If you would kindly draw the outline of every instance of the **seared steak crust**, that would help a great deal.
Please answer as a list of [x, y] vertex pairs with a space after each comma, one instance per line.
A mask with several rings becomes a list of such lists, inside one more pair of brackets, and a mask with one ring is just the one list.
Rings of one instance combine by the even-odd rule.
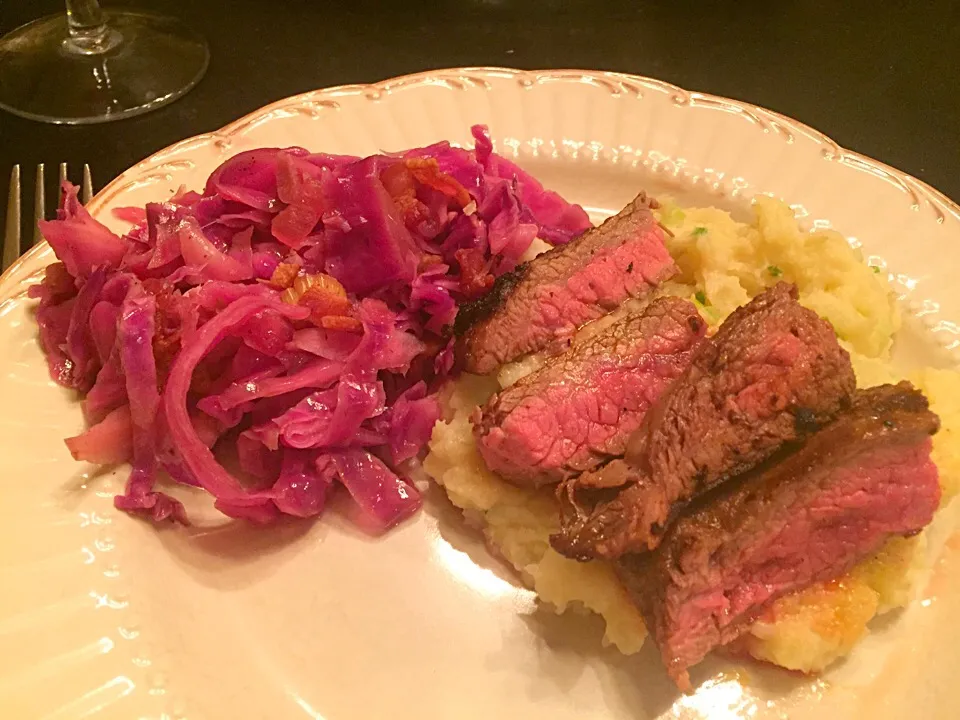
[[531, 262], [526, 262], [519, 265], [512, 270], [498, 277], [488, 292], [474, 301], [461, 305], [454, 321], [454, 333], [458, 336], [464, 335], [472, 327], [490, 318], [500, 308], [506, 303], [507, 299], [513, 291], [523, 280], [531, 269]]
[[852, 408], [812, 437], [799, 450], [787, 450], [761, 466], [699, 498], [667, 531], [658, 549], [650, 553], [624, 556], [617, 564], [622, 578], [642, 611], [671, 676], [685, 690], [689, 685], [686, 669], [700, 661], [711, 649], [737, 638], [758, 615], [778, 597], [843, 574], [856, 562], [877, 551], [889, 536], [915, 534], [930, 522], [941, 498], [937, 470], [930, 458], [931, 438], [940, 425], [923, 395], [906, 382], [859, 391]]
[[562, 350], [578, 327], [615, 309], [628, 297], [645, 297], [651, 290], [676, 272], [676, 267], [663, 242], [663, 232], [650, 210], [646, 196], [641, 194], [617, 215], [562, 246], [556, 247], [498, 279], [490, 293], [460, 310], [454, 327], [460, 338], [456, 349], [462, 365], [468, 372], [487, 374], [524, 354], [545, 349]]
[[796, 287], [781, 282], [732, 313], [713, 338], [702, 343], [688, 370], [657, 403], [628, 442], [625, 457], [565, 482], [558, 491], [563, 512], [561, 532], [550, 539], [556, 550], [575, 559], [611, 558], [656, 547], [669, 521], [685, 503], [719, 483], [758, 464], [782, 446], [815, 431], [848, 404], [856, 386], [849, 356], [839, 345], [831, 325], [798, 303]]

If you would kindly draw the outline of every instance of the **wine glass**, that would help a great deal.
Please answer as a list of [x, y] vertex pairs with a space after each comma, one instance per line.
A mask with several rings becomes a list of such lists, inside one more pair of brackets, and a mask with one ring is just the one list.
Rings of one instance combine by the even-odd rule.
[[110, 121], [151, 111], [180, 97], [195, 85], [205, 73], [209, 60], [209, 50], [204, 40], [178, 20], [152, 14], [101, 9], [97, 0], [66, 0], [66, 13], [33, 21], [0, 38], [0, 107], [25, 118], [60, 124], [83, 124]]

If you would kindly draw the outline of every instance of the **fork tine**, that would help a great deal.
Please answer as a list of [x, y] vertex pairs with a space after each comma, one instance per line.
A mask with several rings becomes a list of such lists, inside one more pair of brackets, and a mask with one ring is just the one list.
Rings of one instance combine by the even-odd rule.
[[20, 223], [20, 165], [14, 165], [11, 172], [10, 179], [5, 233], [0, 270], [4, 270], [12, 264], [20, 254], [20, 240], [21, 236]]
[[59, 178], [57, 188], [56, 197], [57, 207], [59, 208], [63, 198], [63, 185], [68, 180], [67, 171], [68, 167], [66, 162], [61, 162], [59, 166]]
[[83, 169], [82, 194], [82, 201], [84, 205], [88, 204], [91, 200], [93, 195], [92, 177], [89, 165], [85, 163]]
[[45, 219], [45, 168], [44, 163], [39, 163], [37, 167], [35, 184], [33, 228], [31, 247], [35, 246], [43, 240], [38, 225], [38, 221]]

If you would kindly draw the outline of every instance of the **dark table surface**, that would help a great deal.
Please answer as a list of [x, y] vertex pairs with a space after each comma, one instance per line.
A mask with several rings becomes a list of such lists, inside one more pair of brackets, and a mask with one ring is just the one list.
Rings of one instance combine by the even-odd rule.
[[[953, 0], [904, 3], [781, 0], [714, 2], [635, 0], [484, 0], [379, 2], [326, 0], [138, 0], [134, 3], [104, 1], [105, 6], [128, 6], [177, 15], [207, 37], [213, 54], [209, 72], [197, 88], [173, 105], [140, 117], [103, 125], [68, 127], [38, 124], [0, 112], [0, 188], [4, 188], [11, 165], [19, 162], [29, 174], [36, 163], [91, 163], [97, 187], [140, 159], [179, 139], [217, 128], [258, 107], [285, 96], [330, 85], [373, 81], [430, 68], [471, 65], [503, 65], [524, 68], [599, 68], [649, 75], [684, 87], [746, 100], [785, 113], [825, 132], [843, 145], [903, 169], [960, 201], [960, 87], [960, 4]], [[0, 0], [0, 32], [64, 7], [62, 0]]]

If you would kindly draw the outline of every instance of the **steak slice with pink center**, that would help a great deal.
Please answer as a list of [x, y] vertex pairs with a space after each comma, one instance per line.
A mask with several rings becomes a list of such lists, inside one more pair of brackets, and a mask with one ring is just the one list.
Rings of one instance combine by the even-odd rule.
[[592, 468], [607, 459], [623, 453], [627, 439], [666, 388], [684, 372], [707, 328], [692, 302], [671, 296], [653, 300], [642, 312], [621, 319], [588, 340], [578, 344], [492, 398], [485, 407], [475, 429], [480, 451], [490, 469], [518, 485], [538, 486], [557, 481]]
[[616, 309], [625, 299], [646, 296], [661, 283], [676, 274], [676, 267], [664, 244], [663, 231], [651, 212], [648, 199], [642, 193], [617, 215], [562, 246], [558, 246], [500, 277], [486, 296], [460, 309], [454, 326], [459, 340], [458, 353], [467, 372], [487, 374], [525, 354], [542, 350], [561, 351], [579, 326]]
[[621, 578], [641, 609], [671, 677], [685, 690], [690, 686], [687, 670], [714, 648], [736, 639], [776, 598], [842, 575], [859, 561], [878, 551], [888, 537], [913, 535], [930, 523], [941, 497], [937, 468], [930, 458], [932, 436], [939, 428], [939, 418], [929, 410], [926, 398], [907, 382], [858, 391], [853, 407], [811, 438], [800, 448], [768, 462], [700, 498], [670, 527], [657, 551], [624, 557], [617, 563]]
[[558, 552], [577, 559], [609, 558], [656, 547], [671, 518], [694, 497], [765, 460], [785, 443], [801, 439], [835, 417], [849, 402], [855, 389], [855, 379], [849, 356], [840, 346], [831, 325], [798, 303], [795, 286], [779, 283], [730, 315], [713, 337], [701, 343], [687, 371], [663, 395], [628, 442], [624, 457], [564, 482], [559, 494], [563, 516], [561, 531], [550, 538]]

